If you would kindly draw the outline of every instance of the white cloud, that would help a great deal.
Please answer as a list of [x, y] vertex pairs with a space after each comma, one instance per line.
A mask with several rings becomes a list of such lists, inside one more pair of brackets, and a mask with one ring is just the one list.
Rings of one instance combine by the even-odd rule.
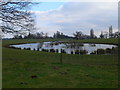
[[[70, 2], [68, 3], [64, 3], [66, 4], [62, 5], [58, 8], [53, 10], [47, 11], [32, 11], [32, 12], [37, 14], [37, 27], [40, 28], [39, 30], [45, 31], [49, 33], [50, 32], [51, 34], [51, 36], [54, 31], [60, 30], [65, 33], [71, 35], [72, 35], [72, 33], [79, 30], [86, 34], [89, 34], [89, 30], [92, 28], [94, 29], [97, 35], [103, 30], [107, 30], [110, 25], [113, 25], [113, 28], [117, 28], [117, 22], [118, 24], [117, 18], [118, 20], [118, 14], [117, 9], [118, 9], [117, 5], [119, 4], [111, 2], [113, 3], [108, 2], [104, 3], [97, 2], [92, 3], [88, 2], [84, 3], [78, 2]], [[58, 28], [61, 27], [63, 28]]]
[[47, 13], [45, 11], [28, 11], [31, 13], [38, 14]]

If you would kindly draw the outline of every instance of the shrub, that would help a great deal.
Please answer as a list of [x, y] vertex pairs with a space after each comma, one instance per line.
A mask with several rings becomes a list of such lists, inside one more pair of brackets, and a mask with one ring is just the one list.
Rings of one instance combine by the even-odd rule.
[[82, 43], [78, 43], [77, 46], [84, 46], [84, 44]]
[[43, 51], [45, 51], [45, 49], [40, 50]]
[[97, 49], [97, 54], [105, 54], [105, 50], [103, 49]]
[[94, 51], [89, 54], [97, 54], [97, 51]]
[[49, 52], [49, 50], [45, 49], [43, 49], [40, 51]]
[[9, 46], [9, 48], [18, 49], [22, 50], [20, 49], [22, 48], [12, 46]]
[[50, 49], [50, 52], [55, 52], [55, 50], [54, 49]]
[[71, 51], [71, 54], [73, 54], [73, 51]]
[[35, 47], [33, 50], [36, 51]]
[[57, 54], [59, 52], [57, 48], [56, 50]]
[[77, 50], [76, 49], [75, 54], [80, 54], [80, 52], [81, 51]]
[[48, 52], [50, 51], [46, 49], [45, 51]]
[[56, 42], [55, 44], [54, 42], [54, 45], [58, 45], [60, 44]]
[[9, 46], [9, 48], [11, 48], [15, 49], [15, 47], [13, 46]]
[[61, 49], [62, 53], [66, 53], [66, 51]]
[[86, 54], [89, 53], [85, 50], [80, 50], [80, 54]]
[[118, 53], [120, 50], [119, 46], [117, 47], [112, 47], [111, 55], [112, 54], [118, 54]]
[[37, 51], [39, 51], [39, 48], [37, 48]]
[[26, 48], [26, 50], [31, 50], [31, 48]]
[[97, 45], [94, 44], [88, 44], [93, 47]]
[[112, 50], [113, 49], [107, 48], [106, 47], [105, 53], [110, 54], [111, 54]]

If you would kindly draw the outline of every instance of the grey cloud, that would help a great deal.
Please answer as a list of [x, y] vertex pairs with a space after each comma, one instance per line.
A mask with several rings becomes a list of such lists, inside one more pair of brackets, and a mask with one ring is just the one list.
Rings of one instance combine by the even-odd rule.
[[[110, 25], [113, 25], [114, 28], [117, 28], [118, 18], [118, 10], [117, 3], [103, 3], [95, 2], [97, 3], [85, 2], [68, 2], [70, 3], [66, 3], [58, 8], [54, 10], [47, 11], [43, 13], [43, 12], [38, 14], [37, 17], [38, 26], [39, 28], [41, 23], [44, 27], [46, 27], [50, 25], [54, 28], [52, 29], [55, 30], [54, 26], [62, 26], [62, 28], [60, 28], [61, 31], [66, 33], [67, 34], [71, 34], [71, 36], [73, 32], [76, 31], [80, 30], [81, 31], [84, 33], [89, 34], [89, 30], [92, 28], [96, 30], [97, 34], [102, 30], [106, 30]], [[49, 32], [50, 31], [46, 29], [46, 31], [47, 31]], [[41, 29], [42, 27], [41, 25]], [[58, 28], [57, 29], [58, 31]]]

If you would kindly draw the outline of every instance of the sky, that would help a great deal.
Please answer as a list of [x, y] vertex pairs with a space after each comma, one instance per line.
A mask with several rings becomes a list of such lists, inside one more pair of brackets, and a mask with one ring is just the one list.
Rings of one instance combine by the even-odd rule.
[[63, 32], [64, 34], [72, 36], [74, 32], [78, 31], [82, 31], [84, 35], [85, 34], [89, 35], [90, 30], [92, 27], [94, 31], [97, 36], [99, 35], [101, 31], [108, 31], [109, 26], [113, 26], [114, 31], [117, 31], [118, 23], [118, 3], [116, 2], [42, 2], [37, 5], [31, 8], [31, 12], [35, 14], [36, 16], [36, 23], [37, 31], [40, 32], [46, 32], [50, 34], [48, 35], [52, 35], [57, 31]]
[[82, 31], [84, 35], [85, 34], [89, 35], [90, 33], [90, 31], [91, 27], [94, 31], [95, 35], [99, 36], [102, 30], [104, 32], [108, 31], [110, 25], [111, 26], [112, 24], [114, 31], [114, 32], [118, 30], [118, 3], [116, 2], [40, 2], [39, 4], [32, 6], [33, 7], [29, 10], [36, 16], [35, 20], [36, 22], [36, 28], [38, 29], [34, 32], [47, 32], [49, 36], [51, 36], [57, 31], [63, 32], [65, 34], [71, 36], [73, 36], [73, 33], [77, 31]]

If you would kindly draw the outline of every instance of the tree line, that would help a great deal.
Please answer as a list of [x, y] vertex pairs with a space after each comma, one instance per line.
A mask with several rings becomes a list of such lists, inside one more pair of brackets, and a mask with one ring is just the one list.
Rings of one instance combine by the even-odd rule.
[[57, 31], [56, 31], [53, 36], [48, 36], [48, 33], [40, 32], [34, 33], [36, 34], [29, 33], [27, 36], [17, 35], [14, 36], [14, 39], [23, 39], [21, 38], [28, 39], [44, 39], [49, 38], [53, 39], [51, 38], [56, 39], [66, 39], [64, 38], [68, 39], [66, 38], [77, 39], [88, 39], [95, 38], [93, 39], [97, 38], [93, 33], [93, 36], [83, 34], [81, 31], [75, 31], [77, 32], [73, 33], [73, 36], [69, 36], [64, 34], [64, 33]]

